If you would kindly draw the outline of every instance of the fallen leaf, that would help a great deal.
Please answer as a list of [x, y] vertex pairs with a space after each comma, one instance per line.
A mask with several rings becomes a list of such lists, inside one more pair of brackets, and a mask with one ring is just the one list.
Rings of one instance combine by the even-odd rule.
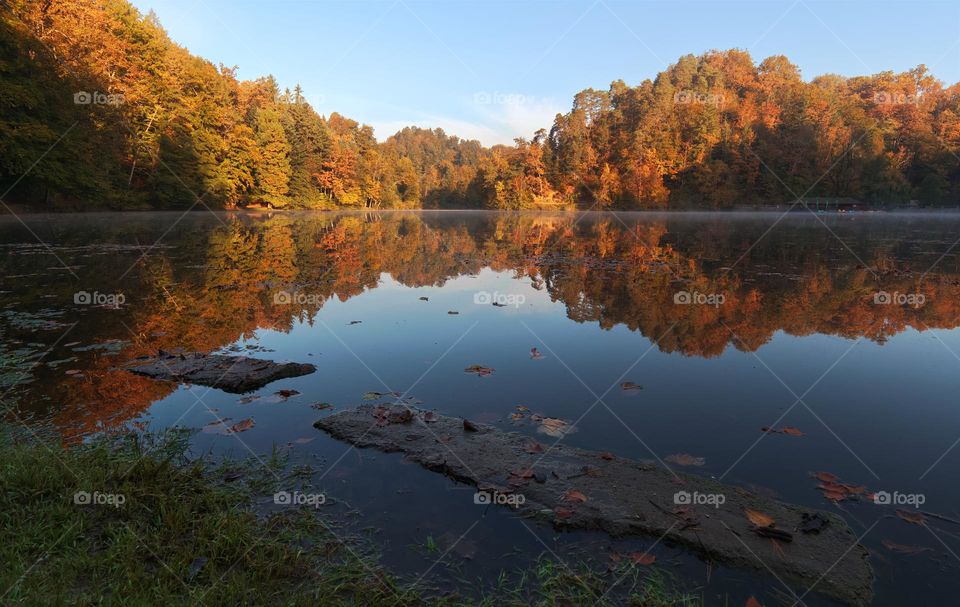
[[622, 391], [633, 394], [637, 393], [643, 389], [643, 386], [630, 381], [620, 383], [620, 387]]
[[752, 524], [762, 528], [773, 527], [775, 523], [774, 519], [768, 515], [762, 512], [750, 509], [746, 509], [743, 511]]
[[627, 555], [632, 560], [634, 564], [646, 566], [653, 564], [656, 560], [656, 557], [646, 553], [634, 552]]
[[902, 509], [896, 509], [895, 514], [901, 519], [909, 523], [919, 525], [926, 525], [926, 518], [923, 514]]
[[693, 456], [685, 453], [671, 454], [664, 458], [666, 461], [683, 466], [701, 466], [705, 465], [705, 458]]
[[233, 434], [243, 432], [248, 430], [254, 427], [255, 425], [253, 418], [247, 418], [230, 426], [227, 430], [228, 433]]
[[839, 477], [831, 473], [827, 472], [817, 472], [814, 476], [819, 480], [825, 482], [835, 482], [839, 481]]
[[587, 501], [587, 497], [581, 492], [577, 490], [573, 489], [568, 489], [562, 497], [563, 501], [576, 503], [577, 502], [583, 503]]
[[464, 372], [476, 374], [477, 376], [482, 377], [492, 374], [495, 370], [481, 365], [475, 364], [464, 369]]
[[792, 436], [800, 437], [804, 436], [804, 433], [795, 427], [786, 426], [781, 429], [782, 433]]
[[565, 519], [570, 518], [573, 514], [573, 510], [569, 508], [561, 507], [557, 506], [559, 507], [555, 507], [553, 511], [557, 518]]
[[225, 434], [228, 428], [227, 424], [230, 420], [230, 418], [226, 418], [207, 424], [201, 429], [202, 433], [211, 434]]
[[885, 538], [882, 543], [885, 547], [892, 551], [906, 555], [913, 555], [932, 550], [932, 548], [920, 546], [913, 546], [898, 544]]
[[614, 459], [614, 455], [608, 452], [601, 452], [599, 456], [601, 459], [609, 461]]
[[421, 296], [423, 297], [419, 297], [419, 300], [424, 301], [429, 301], [429, 298], [425, 296]]
[[454, 311], [452, 310], [447, 312], [448, 315], [458, 315], [459, 313], [458, 311]]
[[577, 430], [569, 421], [557, 418], [543, 418], [537, 431], [543, 433], [555, 438], [560, 438]]
[[358, 320], [353, 320], [348, 323], [348, 325], [354, 325], [362, 323], [362, 321]]

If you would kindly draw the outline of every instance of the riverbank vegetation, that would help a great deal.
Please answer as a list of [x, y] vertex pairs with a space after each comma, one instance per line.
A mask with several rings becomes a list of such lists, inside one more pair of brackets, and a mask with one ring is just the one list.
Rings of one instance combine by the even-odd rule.
[[215, 461], [186, 457], [189, 434], [175, 430], [162, 435], [124, 434], [98, 437], [67, 449], [34, 425], [30, 431], [3, 423], [0, 428], [0, 564], [0, 602], [6, 605], [32, 604], [113, 605], [148, 604], [181, 605], [446, 605], [531, 605], [614, 604], [622, 600], [651, 607], [701, 604], [694, 596], [678, 593], [666, 573], [625, 563], [615, 570], [598, 571], [580, 565], [575, 569], [544, 558], [534, 570], [505, 573], [500, 583], [480, 592], [472, 583], [466, 592], [436, 589], [429, 579], [414, 586], [386, 573], [369, 542], [335, 526], [328, 516], [311, 507], [289, 507], [266, 513], [253, 507], [258, 498], [273, 493], [279, 484], [304, 482], [285, 469], [282, 456], [275, 453], [263, 462]]
[[775, 55], [757, 63], [744, 51], [732, 50], [685, 56], [652, 79], [633, 86], [617, 80], [606, 90], [586, 89], [575, 96], [571, 110], [528, 138], [490, 148], [437, 130], [408, 127], [378, 143], [371, 128], [338, 113], [320, 116], [297, 87], [287, 89], [270, 76], [241, 82], [235, 69], [199, 58], [171, 41], [154, 14], [142, 15], [125, 0], [53, 3], [36, 0], [12, 0], [0, 13], [0, 189], [12, 188], [7, 200], [44, 209], [235, 208], [570, 208], [720, 208], [748, 204], [784, 204], [801, 197], [853, 198], [872, 204], [956, 205], [960, 191], [960, 85], [944, 86], [921, 66], [909, 71], [848, 78], [829, 74], [806, 80], [787, 58]]

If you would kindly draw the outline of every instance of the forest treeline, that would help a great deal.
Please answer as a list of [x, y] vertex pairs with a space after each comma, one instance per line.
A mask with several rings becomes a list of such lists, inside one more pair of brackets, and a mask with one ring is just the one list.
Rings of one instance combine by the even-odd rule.
[[234, 69], [196, 57], [172, 41], [153, 14], [142, 15], [125, 0], [5, 0], [0, 7], [0, 191], [11, 189], [5, 200], [51, 208], [187, 208], [199, 202], [209, 207], [332, 208], [681, 208], [792, 203], [798, 196], [851, 198], [875, 205], [912, 203], [933, 206], [955, 206], [960, 198], [960, 83], [947, 87], [921, 66], [906, 72], [847, 78], [830, 74], [804, 82], [797, 67], [780, 55], [755, 63], [748, 53], [736, 49], [685, 56], [652, 79], [633, 87], [617, 80], [606, 90], [586, 89], [575, 96], [571, 110], [528, 138], [490, 148], [435, 130], [409, 127], [378, 143], [371, 128], [339, 114], [319, 115], [297, 87], [285, 90], [271, 76], [241, 82]]

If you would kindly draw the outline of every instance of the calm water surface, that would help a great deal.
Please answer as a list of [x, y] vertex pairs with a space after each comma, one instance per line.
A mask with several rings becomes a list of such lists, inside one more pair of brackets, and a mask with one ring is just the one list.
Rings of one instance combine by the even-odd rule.
[[[364, 393], [398, 391], [441, 413], [462, 416], [551, 441], [534, 422], [509, 418], [518, 406], [575, 424], [563, 441], [572, 445], [661, 462], [683, 452], [706, 460], [702, 467], [683, 468], [791, 502], [839, 512], [862, 537], [877, 572], [876, 605], [954, 604], [960, 587], [960, 526], [934, 519], [923, 528], [894, 517], [895, 508], [864, 501], [830, 502], [811, 474], [823, 470], [870, 490], [922, 495], [924, 510], [960, 519], [960, 402], [960, 246], [960, 215], [576, 214], [458, 212], [385, 212], [366, 214], [101, 214], [0, 219], [0, 383], [17, 398], [20, 419], [52, 423], [69, 444], [100, 430], [194, 428], [193, 452], [249, 457], [278, 449], [290, 455], [290, 466], [311, 465], [312, 477], [353, 532], [370, 528], [387, 567], [414, 580], [428, 570], [431, 583], [475, 588], [491, 584], [500, 568], [528, 566], [543, 554], [604, 567], [609, 552], [646, 549], [652, 538], [613, 540], [599, 533], [562, 533], [502, 510], [473, 504], [473, 491], [392, 455], [354, 450], [311, 427], [317, 418], [364, 401]], [[138, 378], [116, 367], [127, 359], [177, 347], [314, 363], [317, 373], [268, 385], [252, 403], [221, 391]], [[776, 580], [706, 564], [676, 547], [657, 545], [657, 561], [712, 604], [742, 604], [752, 594], [772, 605], [785, 592]], [[230, 437], [200, 430], [221, 418], [254, 421], [252, 429]], [[440, 566], [424, 546], [428, 537], [449, 553]], [[474, 363], [495, 369], [485, 378], [463, 372]], [[764, 434], [760, 428], [787, 426], [804, 435]], [[907, 556], [889, 548], [891, 543], [929, 549]], [[281, 388], [302, 393], [285, 401], [271, 395]], [[639, 392], [620, 389], [625, 380], [644, 386]], [[806, 604], [831, 604], [811, 594]]]

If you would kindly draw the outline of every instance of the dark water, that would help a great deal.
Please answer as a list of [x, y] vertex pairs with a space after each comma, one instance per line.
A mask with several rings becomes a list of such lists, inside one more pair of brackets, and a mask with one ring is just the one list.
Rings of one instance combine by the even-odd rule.
[[[875, 605], [956, 604], [960, 526], [934, 518], [921, 527], [895, 517], [895, 507], [864, 500], [829, 501], [811, 473], [827, 470], [851, 485], [923, 499], [922, 510], [960, 519], [960, 445], [960, 282], [960, 215], [642, 214], [605, 215], [465, 212], [388, 212], [372, 214], [111, 214], [0, 219], [0, 364], [0, 380], [19, 400], [19, 417], [51, 421], [69, 444], [90, 433], [125, 428], [193, 427], [195, 451], [247, 457], [277, 449], [290, 452], [291, 466], [314, 465], [313, 481], [331, 500], [348, 507], [347, 526], [372, 529], [386, 564], [398, 573], [440, 584], [494, 577], [501, 568], [529, 565], [541, 554], [603, 566], [609, 552], [643, 549], [650, 539], [612, 540], [598, 533], [560, 533], [502, 510], [473, 504], [473, 491], [393, 456], [352, 449], [312, 428], [321, 401], [341, 410], [361, 402], [366, 392], [401, 392], [444, 414], [463, 416], [554, 441], [529, 419], [510, 420], [517, 406], [575, 424], [566, 444], [662, 462], [681, 452], [705, 459], [701, 467], [684, 468], [792, 502], [837, 512], [862, 534], [877, 573]], [[317, 373], [271, 384], [245, 405], [238, 395], [138, 378], [116, 367], [125, 360], [175, 347], [205, 351], [250, 351], [253, 356], [315, 363]], [[775, 579], [707, 565], [678, 548], [659, 544], [656, 559], [710, 604], [742, 604], [752, 594], [770, 604], [786, 592]], [[231, 437], [198, 431], [218, 418], [254, 419], [255, 427]], [[797, 428], [803, 436], [761, 433], [766, 426]], [[473, 363], [495, 369], [485, 378], [463, 372]], [[282, 387], [302, 393], [283, 402], [269, 396]], [[625, 380], [644, 386], [636, 393], [620, 389]], [[438, 553], [422, 549], [429, 536], [439, 545]], [[904, 555], [889, 545], [923, 548]]]

